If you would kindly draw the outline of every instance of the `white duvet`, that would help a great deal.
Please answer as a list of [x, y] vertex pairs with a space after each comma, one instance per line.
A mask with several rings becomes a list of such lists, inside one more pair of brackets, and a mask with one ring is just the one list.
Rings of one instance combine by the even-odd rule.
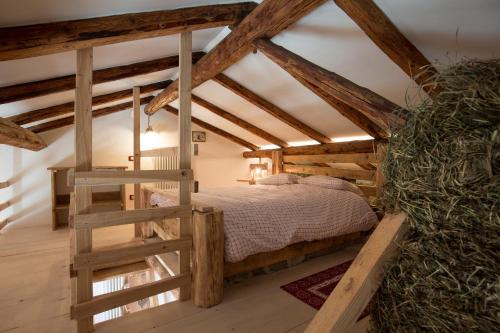
[[[238, 262], [253, 254], [281, 249], [291, 244], [303, 241], [309, 241], [332, 237], [359, 231], [369, 230], [377, 221], [377, 217], [368, 204], [362, 197], [350, 191], [334, 190], [312, 185], [295, 184], [278, 186], [266, 185], [256, 185], [241, 187], [207, 189], [202, 192], [192, 194], [193, 200], [224, 210], [225, 260], [229, 262]], [[176, 205], [173, 201], [159, 191], [152, 195], [150, 204], [162, 207]]]

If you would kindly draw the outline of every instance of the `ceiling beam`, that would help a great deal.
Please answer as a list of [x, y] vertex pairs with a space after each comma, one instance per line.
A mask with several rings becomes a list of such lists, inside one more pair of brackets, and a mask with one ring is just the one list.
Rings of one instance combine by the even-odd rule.
[[391, 125], [400, 120], [393, 112], [402, 108], [397, 105], [366, 88], [362, 87], [347, 79], [337, 74], [327, 70], [266, 39], [259, 39], [253, 42], [259, 50], [270, 59], [288, 72], [301, 77], [316, 85], [329, 94], [364, 114], [384, 130], [388, 130]]
[[[19, 125], [23, 125], [39, 121], [72, 113], [74, 112], [74, 102], [69, 102], [63, 104], [52, 106], [45, 108], [30, 111], [9, 117], [5, 118]], [[132, 96], [132, 89], [124, 90], [102, 95], [92, 97], [92, 106], [95, 107], [100, 105], [117, 101], [122, 99], [131, 98]], [[150, 93], [164, 88], [173, 81], [168, 80], [141, 86], [140, 89], [141, 94]]]
[[192, 102], [197, 104], [225, 119], [250, 132], [255, 135], [260, 137], [265, 140], [273, 144], [275, 144], [281, 147], [288, 147], [288, 144], [284, 141], [263, 130], [240, 118], [230, 113], [207, 101], [193, 94], [192, 97]]
[[425, 91], [430, 92], [434, 87], [430, 85], [424, 85], [436, 71], [429, 61], [400, 31], [378, 6], [371, 0], [333, 0], [368, 36], [384, 53], [406, 73], [415, 80], [418, 84], [422, 85]]
[[[200, 127], [219, 135], [220, 136], [225, 138], [236, 143], [253, 151], [259, 149], [259, 147], [251, 143], [233, 135], [223, 130], [218, 128], [195, 117], [191, 117], [192, 122]], [[166, 111], [175, 115], [178, 115], [178, 110], [170, 105], [167, 105], [163, 107]]]
[[27, 129], [23, 128], [12, 122], [4, 118], [0, 118], [0, 144], [4, 144], [27, 149], [37, 151], [47, 147], [47, 145], [42, 138], [38, 135]]
[[329, 94], [316, 85], [312, 83], [300, 76], [290, 73], [294, 78], [336, 110], [342, 115], [368, 134], [374, 138], [387, 138], [388, 136], [387, 132], [381, 128], [361, 112], [355, 109]]
[[243, 3], [210, 5], [167, 10], [117, 15], [23, 26], [0, 28], [0, 61], [17, 59], [38, 56], [84, 48], [99, 46], [127, 41], [176, 34], [183, 32], [237, 24], [242, 19], [257, 6], [253, 1]]
[[225, 75], [221, 73], [214, 77], [214, 80], [220, 84], [246, 100], [290, 126], [309, 137], [321, 143], [330, 143], [331, 139], [310, 127], [275, 105], [261, 97]]
[[[249, 14], [219, 43], [208, 53], [193, 66], [192, 77], [193, 75], [192, 87], [194, 88], [206, 81], [211, 79], [238, 61], [254, 49], [252, 42], [255, 38], [264, 37], [270, 38], [277, 34], [317, 7], [325, 2], [325, 0], [264, 0]], [[146, 106], [145, 112], [148, 114], [153, 114], [163, 106], [175, 100], [178, 96], [178, 81], [174, 81], [172, 84], [156, 96], [154, 100]]]
[[325, 144], [291, 147], [280, 149], [261, 150], [243, 153], [243, 158], [271, 158], [272, 152], [275, 151], [282, 151], [284, 155], [309, 155], [332, 154], [364, 153], [372, 153], [376, 152], [376, 145], [380, 140], [362, 140], [358, 141], [341, 142]]
[[[0, 88], [0, 104], [8, 103], [17, 101], [75, 89], [75, 74], [37, 81], [18, 84]], [[120, 66], [93, 71], [93, 84], [99, 84], [123, 79], [131, 77], [150, 73], [178, 67], [178, 55]], [[193, 55], [193, 62], [198, 61], [204, 54], [204, 52], [195, 52]]]

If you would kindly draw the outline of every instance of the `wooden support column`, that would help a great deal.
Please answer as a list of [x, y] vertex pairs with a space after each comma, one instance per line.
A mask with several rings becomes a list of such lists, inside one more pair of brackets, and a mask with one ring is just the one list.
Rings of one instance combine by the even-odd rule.
[[377, 158], [378, 164], [377, 164], [375, 180], [376, 192], [377, 201], [376, 204], [382, 208], [382, 199], [384, 182], [384, 178], [382, 166], [384, 160], [387, 152], [387, 144], [383, 143], [378, 143], [377, 146]]
[[[141, 130], [140, 113], [140, 87], [133, 87], [133, 143], [134, 165], [134, 171], [141, 170], [141, 152], [140, 134]], [[134, 184], [134, 209], [141, 209], [141, 184]], [[135, 237], [144, 237], [142, 230], [142, 223], [136, 223], [134, 226], [134, 233]]]
[[[192, 32], [185, 32], [180, 34], [180, 44], [179, 65], [180, 69], [179, 78], [179, 115], [178, 119], [179, 141], [179, 169], [191, 169], [191, 96], [192, 74]], [[181, 180], [179, 184], [179, 205], [191, 204], [191, 180]], [[191, 270], [191, 250], [179, 250], [179, 260], [180, 274], [189, 274]], [[190, 217], [179, 218], [180, 228], [180, 237], [191, 237], [192, 233], [192, 222]], [[181, 301], [189, 299], [191, 295], [191, 285], [190, 284], [180, 288], [179, 299]]]
[[272, 151], [272, 174], [278, 174], [283, 172], [283, 151], [279, 150], [275, 150], [277, 151]]
[[[75, 103], [75, 172], [88, 171], [92, 171], [92, 80], [93, 52], [92, 48], [86, 48], [77, 50], [77, 63], [76, 80]], [[92, 269], [83, 269], [78, 271], [76, 286], [76, 302], [81, 303], [86, 302], [91, 300], [93, 295], [92, 284]], [[77, 186], [75, 189], [75, 208], [76, 214], [80, 214], [89, 213], [92, 205], [92, 193], [91, 186]], [[91, 252], [92, 248], [92, 232], [89, 228], [75, 231], [75, 251], [77, 255], [79, 254]], [[77, 333], [83, 333], [92, 332], [93, 328], [93, 316], [77, 320]]]

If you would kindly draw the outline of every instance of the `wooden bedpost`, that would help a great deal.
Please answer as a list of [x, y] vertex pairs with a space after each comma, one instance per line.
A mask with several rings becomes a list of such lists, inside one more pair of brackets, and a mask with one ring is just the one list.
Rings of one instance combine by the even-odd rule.
[[[180, 36], [179, 71], [179, 115], [178, 119], [179, 137], [179, 169], [191, 169], [191, 101], [192, 67], [192, 32], [183, 32]], [[181, 180], [179, 183], [179, 205], [191, 204], [191, 179], [188, 180]], [[190, 274], [191, 270], [191, 251], [188, 249], [179, 251], [179, 264], [180, 274]], [[192, 234], [192, 216], [179, 218], [180, 228], [180, 237], [190, 237]], [[189, 299], [191, 295], [191, 285], [180, 287], [179, 300], [181, 301]]]
[[283, 172], [283, 152], [280, 150], [276, 151], [272, 151], [272, 174], [278, 174]]
[[384, 182], [383, 170], [382, 169], [382, 164], [385, 158], [385, 156], [387, 152], [387, 144], [385, 143], [378, 143], [377, 146], [377, 165], [375, 182], [376, 190], [376, 204], [379, 208], [383, 208], [381, 200], [382, 198]]
[[[92, 81], [93, 59], [93, 48], [77, 49], [76, 83], [75, 98], [75, 172], [88, 171], [92, 171]], [[93, 277], [92, 268], [79, 270], [76, 280], [76, 299], [77, 303], [81, 303], [92, 300], [93, 295]], [[75, 188], [75, 213], [80, 214], [89, 213], [92, 205], [92, 191], [91, 186], [79, 186]], [[75, 231], [75, 251], [77, 255], [85, 253], [91, 252], [92, 248], [92, 229], [80, 229]], [[83, 333], [93, 332], [93, 316], [88, 316], [77, 321], [77, 333]]]
[[224, 263], [224, 241], [223, 212], [219, 210], [215, 210], [212, 212], [203, 212], [193, 211], [193, 274], [194, 296], [194, 304], [200, 307], [207, 308], [218, 304], [222, 301], [223, 295]]

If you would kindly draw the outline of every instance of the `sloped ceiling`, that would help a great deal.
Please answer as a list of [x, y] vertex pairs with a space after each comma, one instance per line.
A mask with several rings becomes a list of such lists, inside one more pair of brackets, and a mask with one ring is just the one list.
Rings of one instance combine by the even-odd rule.
[[[327, 2], [272, 40], [278, 44], [327, 69], [337, 73], [401, 105], [405, 105], [405, 94], [414, 88], [414, 84], [402, 70], [397, 66], [331, 1]], [[403, 33], [429, 60], [450, 63], [462, 57], [492, 58], [500, 56], [500, 0], [377, 0], [376, 2]], [[346, 119], [262, 54], [250, 54], [224, 72], [226, 75], [280, 107], [308, 125], [331, 138], [337, 138], [366, 135], [363, 131]], [[237, 1], [172, 0], [120, 1], [84, 0], [78, 1], [56, 0], [3, 0], [0, 15], [0, 26], [20, 25], [123, 13], [175, 8], [215, 3], [225, 3]], [[209, 81], [194, 89], [195, 94], [292, 144], [311, 143], [309, 138], [249, 103], [213, 81]], [[168, 36], [98, 47], [94, 51], [94, 68], [99, 69], [177, 54], [178, 36]], [[65, 53], [12, 61], [0, 62], [0, 86], [43, 79], [75, 73], [75, 52]], [[75, 92], [65, 92], [14, 103], [0, 105], [0, 116], [7, 116], [72, 100]], [[175, 77], [177, 70], [169, 70], [94, 86], [94, 96]], [[193, 115], [257, 145], [266, 145], [270, 143], [193, 104]], [[193, 34], [193, 49], [207, 51], [229, 32], [227, 27], [198, 31]]]

